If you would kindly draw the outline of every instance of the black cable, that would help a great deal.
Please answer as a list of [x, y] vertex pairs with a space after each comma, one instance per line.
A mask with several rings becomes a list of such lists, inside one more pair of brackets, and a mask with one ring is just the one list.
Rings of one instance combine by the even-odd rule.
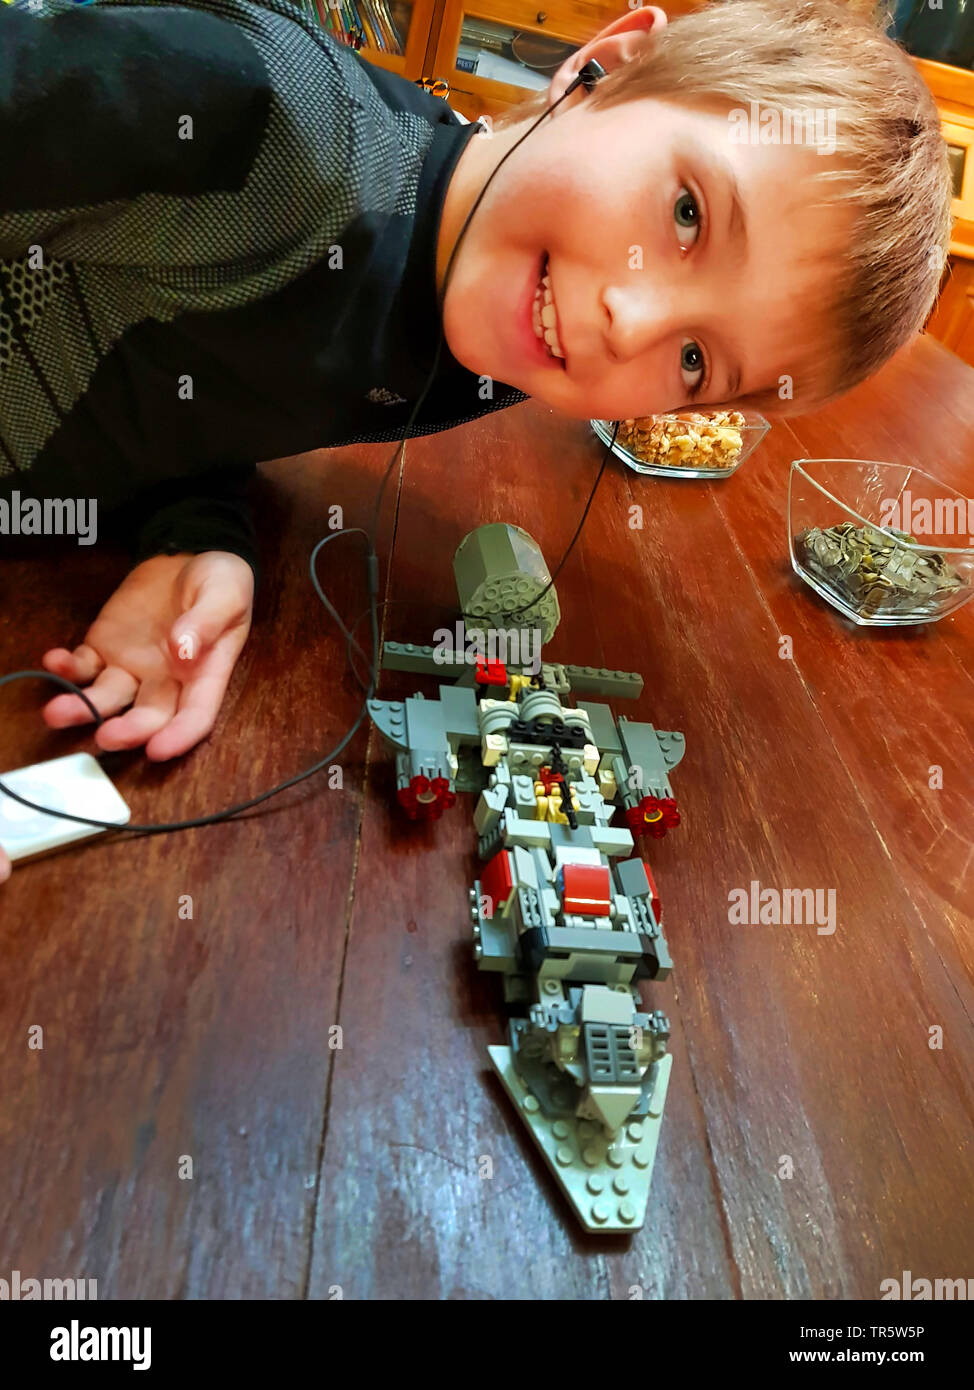
[[616, 420], [614, 424], [612, 437], [603, 457], [602, 462], [576, 530], [556, 569], [540, 593], [518, 608], [506, 612], [501, 616], [504, 623], [535, 606], [552, 587], [574, 547], [581, 533], [614, 445], [620, 422]]
[[[465, 219], [449, 257], [439, 298], [440, 332], [432, 367], [425, 387], [415, 403], [400, 442], [389, 461], [378, 490], [369, 532], [358, 527], [338, 529], [319, 541], [312, 552], [309, 564], [312, 585], [325, 607], [345, 635], [349, 666], [358, 683], [365, 688], [365, 699], [353, 725], [330, 752], [306, 770], [251, 799], [210, 815], [178, 822], [135, 825], [104, 821], [47, 808], [20, 796], [0, 781], [0, 791], [25, 807], [62, 820], [139, 835], [166, 833], [199, 827], [227, 820], [316, 774], [346, 747], [368, 713], [368, 702], [375, 692], [380, 664], [377, 610], [395, 599], [378, 603], [379, 560], [374, 549], [383, 494], [398, 455], [402, 453], [419, 411], [436, 378], [445, 337], [442, 309], [458, 249], [471, 221], [492, 182], [507, 159], [539, 125], [579, 84], [590, 88], [596, 79], [586, 71], [592, 67], [601, 75], [598, 65], [589, 64], [508, 150], [491, 173]], [[372, 633], [372, 661], [366, 689], [351, 660], [352, 644], [364, 655], [353, 633], [364, 614], [348, 629], [322, 590], [314, 565], [322, 547], [340, 536], [357, 533], [367, 537], [366, 557]], [[579, 537], [612, 450], [614, 431], [576, 531], [555, 571], [539, 595], [504, 618], [511, 617], [534, 606], [552, 586]], [[0, 303], [9, 313], [22, 349], [61, 420], [65, 415], [31, 351], [12, 301], [8, 305], [0, 274]], [[102, 716], [82, 688], [48, 671], [26, 670], [0, 677], [0, 687], [17, 680], [29, 678], [48, 679], [81, 698], [95, 717], [95, 730], [110, 716]], [[91, 337], [94, 331], [86, 315], [86, 327]]]
[[[40, 805], [25, 798], [0, 781], [0, 791], [25, 807], [54, 817], [103, 829], [112, 829], [139, 835], [163, 833], [200, 827], [229, 819], [261, 803], [308, 778], [324, 768], [344, 749], [357, 731], [367, 713], [367, 701], [371, 698], [379, 665], [379, 640], [375, 594], [373, 589], [370, 609], [372, 617], [373, 676], [361, 709], [355, 721], [336, 746], [309, 768], [267, 791], [218, 813], [179, 822], [147, 824], [143, 825], [105, 821], [76, 815]], [[41, 678], [49, 680], [81, 698], [94, 717], [96, 730], [109, 716], [101, 715], [85, 691], [64, 678], [47, 671], [27, 670], [0, 677], [0, 688], [9, 683], [26, 678]], [[321, 592], [313, 566], [318, 553], [323, 546], [343, 533], [336, 531], [319, 542], [310, 558], [312, 581], [324, 604], [344, 629], [341, 619]]]
[[[269, 790], [220, 812], [188, 820], [169, 823], [152, 823], [144, 825], [106, 821], [71, 814], [39, 805], [21, 796], [0, 781], [0, 791], [26, 807], [57, 818], [101, 828], [118, 830], [139, 835], [145, 835], [197, 828], [229, 819], [264, 802], [270, 798], [310, 777], [328, 765], [341, 752], [354, 736], [367, 713], [367, 703], [363, 702], [363, 706], [353, 724], [334, 748], [311, 767]], [[65, 679], [45, 671], [23, 671], [0, 677], [0, 687], [12, 681], [28, 677], [42, 677], [52, 680], [83, 699], [95, 717], [96, 729], [105, 721], [83, 691]], [[373, 636], [374, 668], [378, 667], [378, 630], [373, 612]]]

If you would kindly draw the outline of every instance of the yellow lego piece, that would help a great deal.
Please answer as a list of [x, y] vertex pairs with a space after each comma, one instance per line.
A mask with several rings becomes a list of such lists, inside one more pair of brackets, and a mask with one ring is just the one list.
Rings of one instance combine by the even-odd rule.
[[[544, 783], [537, 781], [534, 786], [536, 805], [535, 819], [562, 824], [568, 824], [567, 815], [561, 811], [561, 797], [559, 792], [548, 795], [545, 790]], [[572, 808], [577, 812], [580, 808], [579, 798], [576, 789], [572, 785], [570, 794]]]
[[598, 786], [600, 794], [606, 802], [613, 801], [617, 794], [617, 784], [615, 776], [609, 768], [599, 768], [598, 775]]
[[531, 688], [531, 678], [520, 674], [513, 674], [510, 679], [510, 693], [508, 697], [508, 702], [516, 702], [518, 693], [522, 688]]

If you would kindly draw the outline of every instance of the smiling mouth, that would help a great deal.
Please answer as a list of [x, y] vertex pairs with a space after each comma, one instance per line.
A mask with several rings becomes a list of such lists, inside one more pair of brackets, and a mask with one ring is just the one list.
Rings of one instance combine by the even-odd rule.
[[564, 360], [566, 355], [562, 346], [558, 332], [557, 313], [550, 285], [550, 277], [548, 273], [548, 257], [545, 255], [541, 276], [536, 290], [532, 308], [532, 320], [536, 336], [544, 342], [549, 356], [553, 358]]

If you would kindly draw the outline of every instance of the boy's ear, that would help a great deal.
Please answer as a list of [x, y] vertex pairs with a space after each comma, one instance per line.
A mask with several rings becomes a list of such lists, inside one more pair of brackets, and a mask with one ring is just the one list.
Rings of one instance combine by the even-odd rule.
[[[624, 14], [601, 30], [593, 39], [566, 59], [552, 79], [548, 94], [549, 104], [559, 98], [589, 60], [597, 60], [607, 73], [626, 62], [647, 45], [653, 36], [667, 25], [667, 15], [657, 6], [639, 5], [636, 9]], [[558, 109], [563, 110], [586, 95], [582, 87]]]

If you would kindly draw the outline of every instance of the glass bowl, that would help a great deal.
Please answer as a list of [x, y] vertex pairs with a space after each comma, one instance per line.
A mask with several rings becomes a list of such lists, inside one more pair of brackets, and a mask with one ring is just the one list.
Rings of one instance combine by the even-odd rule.
[[974, 502], [913, 466], [852, 459], [800, 459], [792, 462], [789, 482], [788, 521], [791, 562], [795, 572], [832, 605], [859, 625], [896, 626], [936, 621], [964, 605], [974, 591]]
[[[721, 478], [730, 476], [752, 452], [770, 428], [769, 422], [756, 412], [686, 410], [621, 421], [613, 450], [633, 470], [643, 474], [692, 478]], [[590, 422], [595, 434], [606, 444], [611, 442], [615, 421], [596, 420]]]

